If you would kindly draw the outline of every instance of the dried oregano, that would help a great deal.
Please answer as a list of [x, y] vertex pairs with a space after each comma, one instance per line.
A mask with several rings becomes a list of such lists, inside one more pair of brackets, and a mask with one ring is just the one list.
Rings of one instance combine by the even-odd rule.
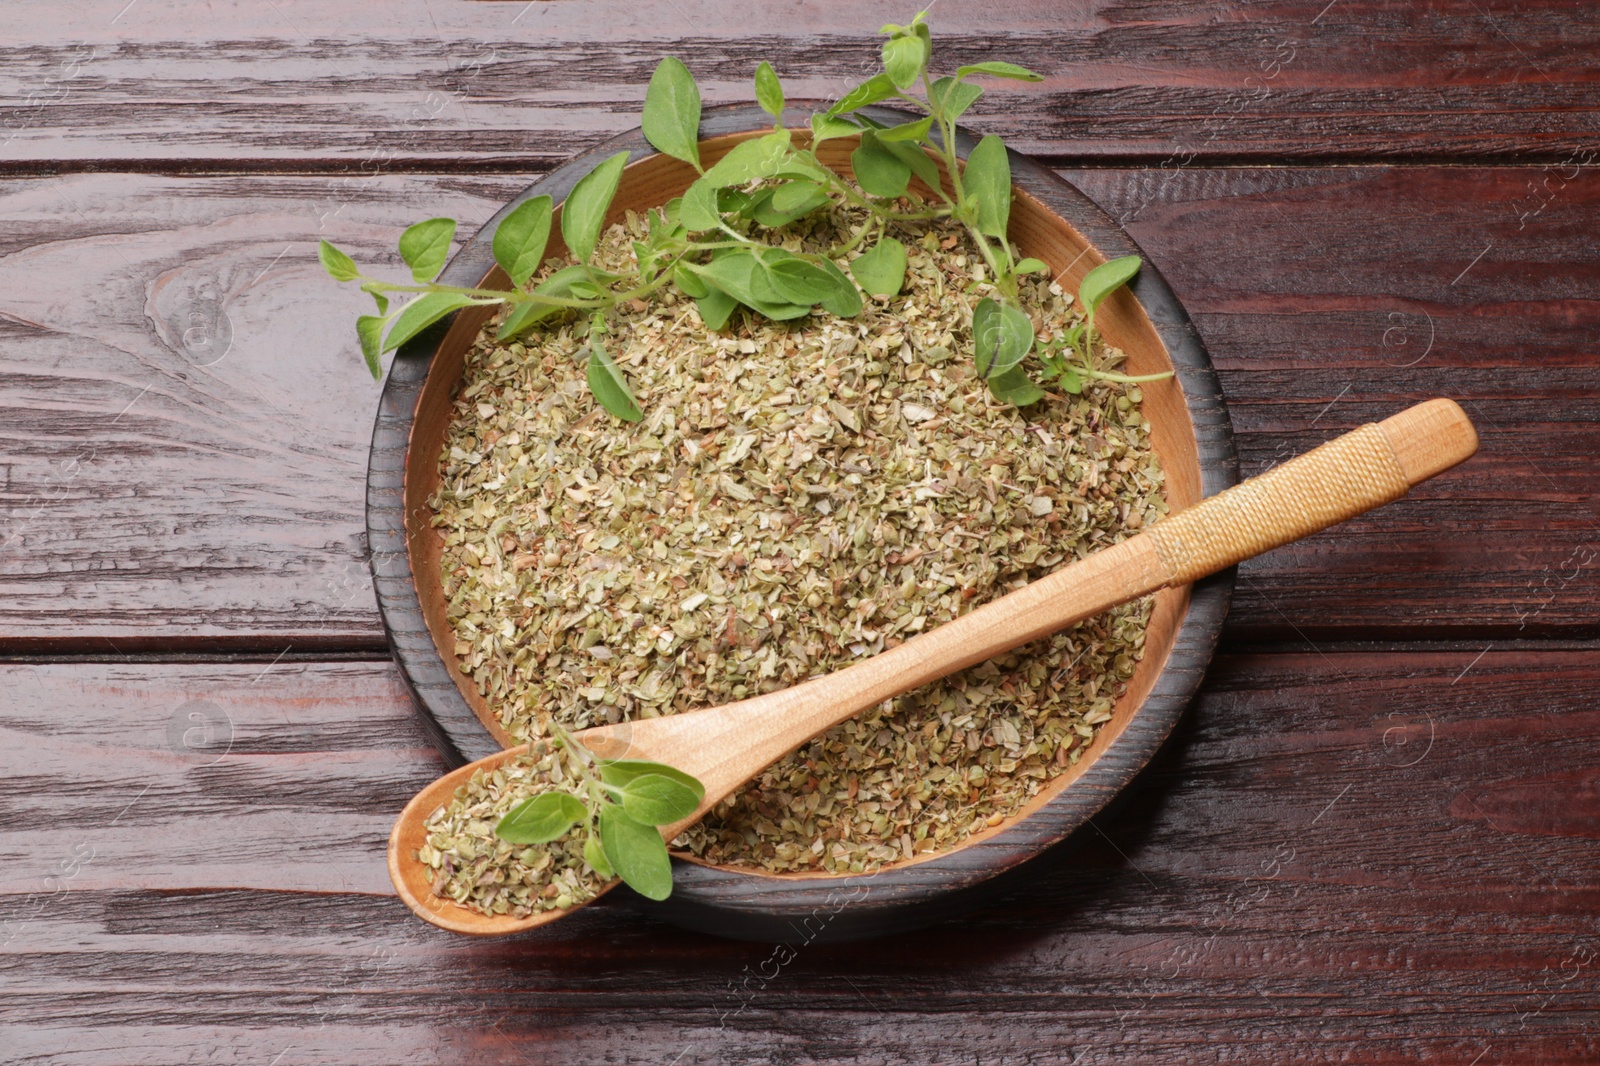
[[[891, 229], [907, 250], [906, 284], [898, 296], [870, 298], [854, 320], [819, 313], [789, 324], [749, 318], [720, 333], [707, 328], [694, 301], [668, 289], [616, 309], [608, 325], [613, 359], [629, 374], [646, 418], [624, 426], [587, 404], [582, 325], [565, 323], [523, 342], [498, 344], [486, 335], [471, 350], [442, 458], [435, 524], [444, 535], [444, 585], [460, 663], [514, 737], [707, 707], [792, 684], [890, 647], [1155, 520], [1166, 509], [1136, 385], [1092, 380], [1022, 410], [996, 401], [971, 364], [953, 357], [970, 339], [976, 305], [992, 290], [986, 268], [958, 225], [917, 219]], [[843, 724], [777, 765], [675, 842], [707, 860], [772, 870], [862, 870], [949, 846], [1006, 817], [1082, 754], [1139, 660], [1149, 601], [1128, 605]], [[1046, 344], [1083, 329], [1073, 301], [1045, 279], [1031, 279], [1018, 290]], [[789, 229], [795, 249], [825, 248], [861, 223], [866, 213], [838, 208]], [[605, 270], [625, 267], [642, 221], [632, 218], [601, 237], [596, 254]]]
[[[757, 68], [754, 92], [775, 125], [707, 169], [699, 158], [700, 91], [680, 60], [663, 59], [651, 81], [641, 126], [652, 144], [700, 173], [683, 195], [607, 233], [602, 228], [628, 156], [612, 155], [574, 186], [558, 223], [572, 260], [545, 261], [556, 206], [548, 195], [524, 201], [496, 227], [491, 247], [512, 288], [465, 288], [437, 283], [457, 226], [442, 217], [408, 227], [398, 245], [414, 285], [373, 279], [326, 241], [319, 258], [336, 280], [359, 282], [378, 304], [356, 327], [368, 364], [463, 306], [500, 305], [493, 332], [471, 351], [432, 506], [445, 539], [444, 579], [460, 665], [529, 754], [500, 772], [476, 776], [434, 820], [420, 859], [438, 871], [437, 893], [496, 914], [583, 903], [611, 867], [600, 841], [622, 798], [566, 755], [567, 777], [546, 741], [566, 728], [680, 712], [775, 689], [881, 651], [1135, 530], [1166, 510], [1136, 386], [1095, 332], [1095, 310], [1140, 267], [1131, 256], [1092, 269], [1073, 300], [1009, 242], [1010, 160], [998, 137], [984, 137], [958, 166], [954, 124], [983, 92], [973, 77], [1037, 81], [1040, 75], [1009, 62], [980, 62], [935, 78], [926, 14], [883, 30], [882, 69], [798, 130], [785, 128], [783, 86], [768, 64]], [[1128, 605], [847, 722], [776, 765], [676, 842], [704, 859], [772, 870], [862, 870], [953, 845], [1013, 813], [1092, 742], [1140, 657], [1149, 602]], [[859, 109], [883, 100], [917, 104], [927, 115], [889, 128]], [[824, 166], [815, 147], [840, 136], [857, 138], [848, 174]]]

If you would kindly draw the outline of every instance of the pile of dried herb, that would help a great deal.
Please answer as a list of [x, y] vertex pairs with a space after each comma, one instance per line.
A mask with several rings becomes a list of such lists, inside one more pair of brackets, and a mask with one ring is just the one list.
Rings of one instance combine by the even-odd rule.
[[[445, 537], [443, 579], [460, 665], [514, 737], [544, 737], [546, 716], [569, 728], [704, 708], [793, 684], [890, 647], [1142, 527], [1167, 510], [1137, 386], [1096, 379], [1021, 409], [995, 399], [968, 359], [974, 306], [994, 288], [963, 227], [941, 218], [888, 225], [909, 252], [904, 288], [846, 320], [822, 313], [783, 323], [737, 314], [722, 333], [705, 329], [695, 302], [669, 287], [613, 308], [606, 323], [612, 353], [647, 415], [624, 425], [592, 403], [585, 378], [585, 325], [577, 320], [502, 346], [482, 338], [470, 353], [442, 460], [435, 523]], [[860, 871], [952, 845], [1002, 820], [1083, 754], [1141, 656], [1148, 600], [1120, 608], [847, 722], [776, 765], [675, 842], [705, 860], [772, 871]], [[1071, 299], [1047, 279], [1020, 278], [1019, 298], [1042, 342], [1082, 326]], [[837, 206], [803, 219], [781, 235], [792, 252], [836, 247], [867, 221], [865, 213]], [[645, 225], [633, 216], [602, 237], [594, 259], [605, 268], [628, 268]]]
[[585, 859], [582, 839], [575, 833], [545, 844], [514, 844], [495, 835], [494, 828], [513, 807], [530, 797], [561, 786], [569, 775], [558, 752], [550, 745], [536, 741], [529, 752], [490, 772], [478, 771], [456, 792], [452, 802], [439, 808], [427, 819], [428, 838], [417, 854], [418, 860], [435, 871], [432, 893], [487, 914], [526, 917], [536, 912], [569, 908], [591, 900], [612, 878], [598, 874]]

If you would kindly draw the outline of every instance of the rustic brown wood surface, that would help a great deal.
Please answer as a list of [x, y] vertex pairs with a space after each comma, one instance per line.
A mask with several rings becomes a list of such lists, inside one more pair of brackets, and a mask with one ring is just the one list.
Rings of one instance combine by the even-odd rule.
[[301, 660], [223, 664], [130, 662], [28, 663], [3, 667], [6, 748], [29, 752], [12, 777], [0, 839], [8, 909], [1, 960], [8, 1062], [359, 1062], [732, 1061], [1123, 1061], [1130, 1054], [1173, 1061], [1593, 1061], [1600, 1022], [1594, 847], [1600, 832], [1600, 660], [1592, 650], [1224, 655], [1214, 666], [1202, 696], [1133, 799], [979, 915], [866, 945], [750, 944], [686, 934], [607, 900], [549, 929], [508, 941], [467, 942], [421, 925], [389, 893], [381, 845], [394, 808], [441, 769], [388, 663]]
[[714, 101], [746, 100], [753, 62], [770, 57], [797, 95], [836, 96], [871, 62], [871, 31], [910, 12], [890, 4], [409, 0], [394, 5], [25, 1], [7, 6], [0, 111], [0, 756], [9, 784], [0, 813], [0, 1061], [34, 1064], [696, 1062], [1342, 1062], [1585, 1063], [1600, 1060], [1600, 622], [1600, 429], [1597, 25], [1590, 4], [1496, 0], [1148, 0], [936, 5], [932, 19], [953, 61], [1005, 54], [1046, 70], [1045, 84], [992, 92], [970, 121], [1052, 164], [1126, 225], [1190, 311], [1217, 365], [1247, 475], [1433, 394], [1460, 399], [1483, 436], [1479, 456], [1388, 508], [1242, 566], [1223, 648], [1194, 707], [1124, 805], [1022, 875], [999, 904], [924, 931], [856, 945], [740, 943], [680, 931], [617, 899], [516, 941], [468, 943], [416, 923], [391, 894], [382, 849], [395, 812], [443, 768], [386, 658], [362, 541], [362, 485], [376, 391], [359, 364], [348, 324], [362, 302], [320, 275], [312, 251], [322, 235], [383, 263], [404, 223], [442, 213], [472, 229], [540, 171], [634, 124], [649, 68], [667, 51], [689, 58]]

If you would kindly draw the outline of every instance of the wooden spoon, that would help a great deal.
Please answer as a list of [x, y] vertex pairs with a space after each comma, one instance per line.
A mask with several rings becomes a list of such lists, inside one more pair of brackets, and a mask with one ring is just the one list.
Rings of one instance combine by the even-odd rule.
[[[583, 730], [573, 736], [601, 757], [656, 760], [693, 775], [705, 785], [705, 797], [693, 815], [661, 831], [668, 841], [765, 768], [827, 729], [879, 703], [1155, 590], [1187, 583], [1401, 497], [1410, 487], [1467, 459], [1477, 448], [1477, 434], [1459, 405], [1438, 398], [1351, 432], [1155, 524], [1145, 530], [875, 657], [793, 687], [716, 708]], [[431, 894], [431, 873], [415, 857], [427, 834], [424, 822], [475, 772], [514, 758], [523, 750], [517, 747], [461, 767], [423, 789], [403, 810], [389, 839], [389, 871], [401, 898], [419, 916], [440, 928], [471, 935], [507, 935], [557, 920], [577, 909], [544, 911], [529, 917], [486, 916]]]

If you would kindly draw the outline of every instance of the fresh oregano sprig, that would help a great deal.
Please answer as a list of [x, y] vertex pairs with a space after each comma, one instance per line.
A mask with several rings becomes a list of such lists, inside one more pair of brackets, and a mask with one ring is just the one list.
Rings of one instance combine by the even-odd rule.
[[527, 799], [510, 810], [496, 826], [496, 835], [509, 842], [522, 845], [550, 843], [579, 827], [584, 836], [583, 853], [585, 861], [603, 879], [618, 877], [640, 894], [655, 901], [669, 897], [672, 887], [670, 859], [658, 826], [670, 825], [694, 813], [704, 796], [704, 786], [694, 777], [661, 763], [638, 760], [607, 760], [596, 757], [553, 722], [554, 742], [566, 753], [572, 791], [547, 791]]
[[[935, 78], [931, 71], [932, 37], [922, 11], [908, 24], [883, 26], [882, 68], [796, 132], [783, 125], [785, 91], [769, 63], [755, 69], [754, 97], [775, 122], [770, 132], [740, 143], [708, 169], [700, 158], [701, 94], [690, 70], [677, 58], [662, 59], [650, 81], [640, 124], [655, 148], [692, 166], [698, 176], [682, 196], [646, 213], [646, 239], [634, 242], [635, 267], [609, 272], [595, 263], [595, 252], [628, 156], [612, 155], [579, 180], [560, 208], [560, 233], [574, 262], [530, 284], [543, 265], [555, 210], [551, 196], [533, 196], [505, 217], [492, 238], [493, 255], [512, 283], [511, 289], [451, 287], [437, 282], [455, 231], [454, 220], [433, 218], [405, 230], [398, 248], [415, 284], [396, 284], [369, 277], [345, 253], [322, 241], [319, 258], [335, 280], [359, 282], [377, 303], [377, 314], [359, 317], [356, 329], [368, 367], [378, 377], [380, 357], [455, 310], [478, 304], [507, 307], [496, 338], [504, 342], [555, 316], [587, 318], [586, 379], [599, 404], [621, 420], [638, 421], [644, 412], [604, 341], [608, 311], [670, 283], [695, 301], [706, 327], [720, 331], [740, 309], [778, 322], [803, 317], [818, 307], [844, 318], [861, 313], [864, 297], [894, 297], [904, 286], [908, 252], [885, 228], [901, 220], [953, 218], [968, 230], [998, 295], [980, 298], [972, 322], [974, 367], [996, 397], [1022, 407], [1044, 396], [1028, 361], [1068, 391], [1079, 392], [1088, 378], [1130, 383], [1168, 376], [1129, 377], [1102, 368], [1096, 360], [1094, 316], [1102, 301], [1132, 278], [1141, 262], [1130, 256], [1101, 265], [1087, 274], [1077, 295], [1085, 320], [1067, 335], [1040, 341], [1019, 299], [1018, 278], [1049, 270], [1040, 259], [1018, 258], [1009, 236], [1012, 189], [1009, 153], [1000, 137], [984, 136], [962, 162], [955, 152], [956, 122], [985, 92], [972, 77], [1038, 82], [1043, 76], [1007, 60], [979, 62]], [[836, 202], [865, 209], [868, 218], [851, 238], [822, 255], [779, 247], [783, 227]], [[925, 116], [889, 127], [861, 109], [888, 100], [915, 105]], [[816, 151], [825, 141], [857, 137], [848, 176], [826, 165]], [[389, 295], [419, 293], [402, 308], [390, 309]], [[834, 262], [858, 249], [847, 274]]]

